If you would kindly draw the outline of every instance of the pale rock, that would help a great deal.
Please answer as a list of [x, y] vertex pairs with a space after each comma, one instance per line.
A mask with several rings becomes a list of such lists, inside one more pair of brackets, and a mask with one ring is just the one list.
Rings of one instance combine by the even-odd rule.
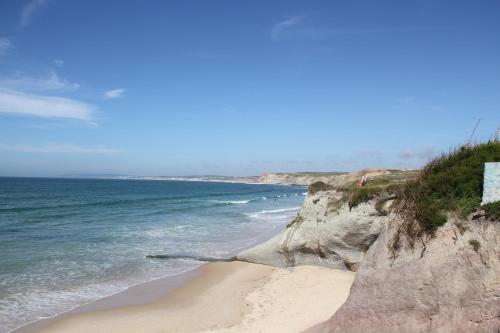
[[[434, 238], [425, 241], [425, 249], [421, 242], [412, 250], [405, 249], [400, 250], [396, 259], [392, 259], [388, 244], [398, 226], [396, 221], [386, 225], [376, 242], [371, 246], [358, 270], [347, 301], [329, 320], [306, 331], [310, 333], [404, 333], [438, 333], [442, 332], [467, 333], [500, 332], [500, 223], [481, 219], [463, 223], [455, 219], [449, 219], [448, 223], [438, 229]], [[480, 245], [476, 252], [470, 241], [478, 241]]]
[[244, 251], [236, 257], [240, 260], [282, 267], [301, 265], [318, 265], [344, 269], [356, 270], [358, 264], [363, 258], [370, 245], [376, 240], [382, 227], [388, 220], [390, 216], [382, 216], [374, 207], [374, 202], [363, 203], [349, 211], [347, 204], [341, 204], [342, 193], [334, 190], [322, 191], [315, 194], [310, 194], [306, 197], [302, 208], [294, 222], [279, 234], [268, 241], [251, 249]]

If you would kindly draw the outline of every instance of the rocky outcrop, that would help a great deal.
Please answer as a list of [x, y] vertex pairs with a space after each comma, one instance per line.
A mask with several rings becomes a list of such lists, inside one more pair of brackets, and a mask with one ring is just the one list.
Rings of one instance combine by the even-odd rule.
[[[237, 256], [239, 260], [282, 267], [301, 265], [319, 265], [337, 268], [356, 270], [359, 263], [372, 243], [376, 240], [384, 224], [388, 221], [389, 217], [384, 215], [374, 207], [374, 202], [363, 203], [351, 210], [341, 199], [344, 193], [334, 190], [322, 191], [313, 194], [308, 194], [301, 210], [293, 222], [283, 231], [268, 241], [254, 248], [244, 251]], [[390, 201], [385, 204], [390, 205]]]
[[347, 301], [328, 321], [307, 331], [311, 333], [329, 332], [355, 333], [448, 332], [500, 332], [500, 223], [483, 220], [475, 220], [464, 223], [450, 217], [448, 222], [436, 232], [435, 237], [424, 242], [416, 244], [413, 250], [401, 249], [394, 260], [387, 246], [399, 227], [394, 221], [384, 226], [380, 236], [370, 248], [358, 270]]

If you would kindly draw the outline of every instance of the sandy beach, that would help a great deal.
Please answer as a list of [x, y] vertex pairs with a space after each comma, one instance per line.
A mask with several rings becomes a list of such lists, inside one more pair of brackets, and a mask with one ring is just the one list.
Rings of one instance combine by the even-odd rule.
[[199, 268], [197, 274], [180, 287], [150, 303], [67, 315], [36, 331], [42, 333], [70, 332], [75, 333], [107, 333], [118, 332], [122, 333], [153, 332], [299, 332], [329, 318], [346, 300], [354, 277], [353, 272], [314, 266], [302, 266], [290, 268], [281, 268], [241, 262], [220, 262], [207, 264]]

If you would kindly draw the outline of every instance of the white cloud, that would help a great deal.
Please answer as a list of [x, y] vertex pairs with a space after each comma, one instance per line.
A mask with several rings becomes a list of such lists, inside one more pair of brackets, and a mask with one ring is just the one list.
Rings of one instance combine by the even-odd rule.
[[59, 154], [111, 154], [122, 153], [123, 151], [118, 149], [110, 148], [103, 145], [99, 145], [90, 147], [86, 146], [81, 146], [70, 143], [52, 143], [41, 145], [27, 145], [21, 144], [15, 145], [11, 145], [3, 143], [0, 143], [0, 150], [9, 151], [23, 152], [28, 153], [36, 153]]
[[93, 119], [94, 107], [90, 105], [73, 99], [60, 97], [31, 94], [0, 88], [0, 113], [31, 116], [47, 118], [65, 118], [89, 121]]
[[60, 59], [54, 59], [53, 62], [56, 67], [62, 67], [64, 65], [64, 61]]
[[123, 97], [125, 92], [126, 92], [126, 89], [120, 88], [111, 90], [105, 92], [104, 97], [110, 99]]
[[285, 37], [290, 38], [299, 38], [311, 40], [315, 40], [339, 37], [340, 36], [351, 36], [393, 32], [395, 30], [387, 29], [372, 28], [360, 29], [342, 28], [322, 27], [314, 26], [313, 23], [308, 20], [307, 25], [303, 24], [307, 17], [306, 14], [289, 18], [274, 25], [271, 31], [271, 38], [274, 40], [278, 40]]
[[275, 24], [271, 32], [271, 38], [274, 40], [278, 40], [281, 34], [287, 29], [296, 25], [300, 23], [304, 20], [304, 16], [296, 16], [288, 19]]
[[3, 55], [5, 55], [8, 51], [10, 49], [14, 46], [10, 40], [10, 39], [4, 37], [0, 37], [0, 56]]
[[37, 10], [41, 7], [45, 6], [48, 2], [47, 0], [32, 0], [26, 4], [23, 8], [19, 22], [20, 26], [27, 26], [30, 22], [32, 17]]
[[58, 76], [56, 72], [51, 71], [44, 77], [32, 77], [18, 74], [13, 77], [2, 79], [0, 79], [0, 85], [13, 89], [17, 89], [25, 91], [74, 91], [79, 88], [79, 84], [70, 82], [65, 79]]

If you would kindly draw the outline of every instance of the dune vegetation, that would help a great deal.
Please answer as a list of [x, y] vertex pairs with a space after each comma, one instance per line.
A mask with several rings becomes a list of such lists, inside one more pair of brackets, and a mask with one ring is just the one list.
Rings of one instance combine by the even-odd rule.
[[484, 162], [500, 162], [500, 142], [490, 142], [472, 146], [464, 146], [437, 157], [428, 163], [421, 171], [416, 179], [408, 182], [398, 189], [394, 209], [396, 215], [402, 223], [391, 244], [393, 251], [397, 251], [402, 245], [403, 238], [411, 248], [416, 240], [422, 240], [426, 237], [431, 237], [436, 230], [447, 222], [449, 213], [454, 214], [460, 220], [473, 219], [473, 213], [482, 212], [476, 215], [492, 220], [500, 221], [500, 201], [481, 206], [481, 201], [483, 189], [484, 167]]

